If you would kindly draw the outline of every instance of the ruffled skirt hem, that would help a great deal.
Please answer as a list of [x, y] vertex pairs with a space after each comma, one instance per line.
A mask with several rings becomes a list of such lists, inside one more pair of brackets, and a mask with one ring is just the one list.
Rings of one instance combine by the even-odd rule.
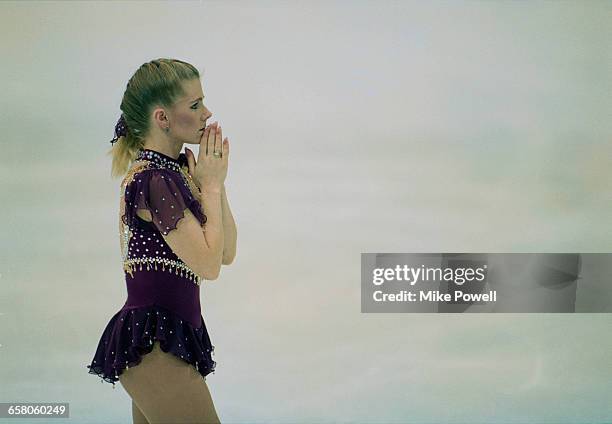
[[130, 367], [137, 366], [142, 361], [142, 357], [152, 351], [154, 340], [159, 341], [161, 349], [165, 352], [170, 353], [194, 367], [205, 379], [207, 375], [214, 372], [216, 364], [213, 358], [214, 347], [211, 342], [203, 320], [200, 327], [195, 328], [188, 322], [183, 320], [167, 309], [156, 305], [131, 309], [121, 310], [111, 318], [102, 335], [92, 362], [87, 366], [89, 374], [97, 375], [103, 381], [113, 384], [113, 389], [119, 376]]

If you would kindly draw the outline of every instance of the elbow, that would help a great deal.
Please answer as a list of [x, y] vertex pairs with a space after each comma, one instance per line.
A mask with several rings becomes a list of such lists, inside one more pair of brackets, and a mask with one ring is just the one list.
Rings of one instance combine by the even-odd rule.
[[211, 281], [216, 280], [219, 278], [221, 268], [222, 264], [222, 258], [219, 254], [215, 259], [209, 257], [209, 260], [202, 264], [201, 271], [201, 275], [203, 279]]
[[222, 256], [222, 265], [228, 265], [232, 264], [234, 260], [236, 255], [236, 250], [235, 245], [234, 243], [234, 248], [230, 250], [224, 250]]
[[213, 281], [218, 279], [220, 274], [221, 263], [219, 266], [207, 271], [203, 276], [205, 280]]
[[[222, 255], [222, 264], [224, 265], [228, 265], [232, 264], [235, 258], [236, 254], [236, 245], [237, 237], [235, 236], [234, 235], [233, 240], [230, 241], [229, 245], [224, 246], [223, 254]], [[228, 247], [226, 251], [225, 247]]]
[[213, 281], [218, 279], [220, 273], [218, 272], [215, 274], [209, 275], [204, 277], [205, 280], [209, 281]]
[[235, 254], [232, 256], [224, 256], [222, 260], [222, 265], [228, 265], [232, 264], [235, 258]]

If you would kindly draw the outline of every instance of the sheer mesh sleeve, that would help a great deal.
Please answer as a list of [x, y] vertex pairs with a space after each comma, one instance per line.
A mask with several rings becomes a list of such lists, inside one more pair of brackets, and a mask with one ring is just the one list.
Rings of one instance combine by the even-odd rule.
[[165, 235], [176, 228], [179, 220], [184, 217], [184, 210], [189, 208], [202, 226], [206, 221], [206, 217], [202, 211], [200, 202], [195, 198], [188, 187], [184, 183], [180, 174], [174, 171], [166, 169], [148, 169], [135, 176], [134, 180], [126, 187], [126, 214], [128, 223], [134, 220], [137, 209], [145, 209], [149, 211], [152, 218], [152, 222], [159, 231]]

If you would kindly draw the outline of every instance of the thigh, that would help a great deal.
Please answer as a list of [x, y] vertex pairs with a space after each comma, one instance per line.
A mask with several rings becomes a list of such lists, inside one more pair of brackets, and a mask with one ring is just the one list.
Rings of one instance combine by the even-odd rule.
[[120, 382], [146, 418], [150, 424], [172, 423], [220, 423], [206, 382], [194, 367], [170, 353], [163, 352], [156, 340], [152, 352], [143, 356], [141, 363], [124, 371], [119, 377]]

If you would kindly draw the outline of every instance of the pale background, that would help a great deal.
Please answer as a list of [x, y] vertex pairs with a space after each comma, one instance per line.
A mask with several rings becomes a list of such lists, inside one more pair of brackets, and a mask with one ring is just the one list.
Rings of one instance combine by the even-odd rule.
[[461, 2], [46, 2], [0, 3], [2, 112], [0, 289], [0, 401], [70, 401], [72, 423], [131, 422], [130, 399], [121, 386], [104, 383], [86, 371], [104, 326], [126, 300], [117, 227], [119, 180], [110, 180], [109, 145], [127, 80], [142, 63], [160, 57], [180, 58], [205, 71], [202, 81], [208, 104], [232, 143], [226, 188], [238, 227], [238, 256], [216, 282], [202, 287], [203, 314], [215, 346], [218, 369], [208, 380], [222, 423], [346, 422], [487, 423], [593, 422], [612, 421], [612, 315], [599, 314], [360, 314], [360, 252], [609, 252], [611, 246], [612, 2], [511, 1]]

